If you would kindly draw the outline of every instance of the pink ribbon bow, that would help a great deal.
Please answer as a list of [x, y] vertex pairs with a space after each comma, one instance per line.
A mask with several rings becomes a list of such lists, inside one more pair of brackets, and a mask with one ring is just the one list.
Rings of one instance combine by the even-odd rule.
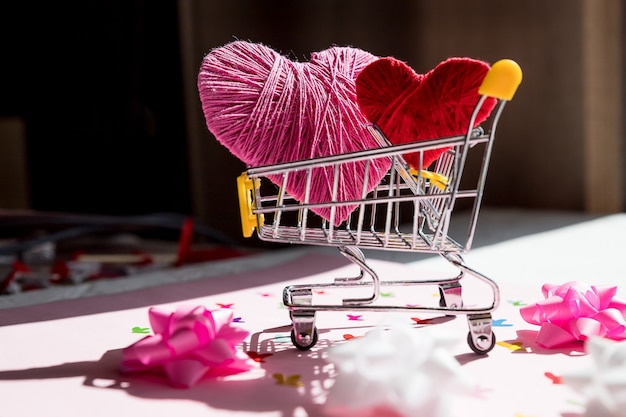
[[201, 306], [180, 306], [172, 313], [155, 307], [149, 308], [149, 318], [154, 335], [148, 336], [122, 350], [123, 358], [119, 369], [123, 372], [138, 372], [152, 370], [163, 370], [172, 384], [178, 387], [191, 387], [205, 375], [222, 376], [247, 371], [253, 367], [247, 355], [237, 352], [235, 346], [247, 337], [249, 332], [243, 329], [230, 326], [234, 314], [229, 310], [219, 310], [212, 312]]
[[541, 326], [535, 342], [547, 348], [552, 348], [576, 341], [583, 341], [592, 335], [617, 340], [626, 339], [626, 325], [624, 317], [626, 313], [626, 303], [614, 298], [617, 290], [617, 286], [594, 286], [576, 281], [572, 281], [561, 285], [544, 283], [542, 289], [545, 299], [521, 308], [520, 312], [523, 319], [529, 323]]

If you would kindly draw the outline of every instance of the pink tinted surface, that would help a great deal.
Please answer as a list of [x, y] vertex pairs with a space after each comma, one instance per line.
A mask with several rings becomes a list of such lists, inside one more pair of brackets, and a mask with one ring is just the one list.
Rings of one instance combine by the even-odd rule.
[[[313, 250], [283, 264], [256, 270], [114, 295], [65, 301], [30, 307], [0, 310], [0, 323], [12, 322], [0, 328], [0, 391], [2, 416], [99, 416], [122, 415], [163, 416], [259, 416], [294, 417], [330, 415], [323, 405], [335, 378], [335, 368], [325, 359], [328, 349], [364, 335], [385, 318], [386, 313], [363, 311], [318, 312], [319, 343], [310, 351], [300, 352], [291, 345], [288, 311], [282, 306], [282, 288], [288, 284], [328, 282], [337, 277], [353, 275], [354, 269], [338, 254]], [[464, 397], [450, 396], [455, 416], [534, 417], [573, 417], [583, 415], [585, 398], [559, 381], [559, 375], [592, 365], [579, 342], [548, 350], [535, 342], [540, 327], [527, 322], [521, 317], [520, 308], [542, 299], [541, 285], [545, 282], [565, 283], [574, 279], [595, 284], [617, 284], [617, 296], [623, 297], [626, 280], [617, 262], [576, 245], [592, 232], [613, 239], [613, 231], [626, 224], [624, 216], [572, 227], [473, 250], [465, 259], [475, 268], [499, 282], [502, 304], [492, 315], [497, 344], [488, 356], [475, 356], [466, 343], [468, 328], [464, 315], [446, 317], [409, 312], [397, 314], [419, 331], [423, 326], [437, 326], [459, 335], [451, 353], [475, 382], [474, 394]], [[128, 375], [118, 372], [122, 350], [150, 334], [149, 308], [156, 305], [169, 311], [182, 304], [201, 305], [209, 309], [230, 309], [234, 315], [231, 325], [250, 333], [237, 347], [254, 361], [252, 370], [223, 377], [206, 377], [190, 388], [174, 388], [163, 375], [144, 373]], [[446, 274], [450, 269], [436, 259], [405, 264], [371, 259], [370, 264], [384, 279], [429, 278]], [[438, 302], [437, 287], [423, 286], [411, 291], [394, 289], [383, 294], [383, 303], [430, 304]], [[491, 298], [483, 285], [470, 279], [463, 281], [465, 306], [483, 306]], [[335, 300], [346, 294], [314, 293], [314, 297], [322, 302]], [[517, 264], [520, 255], [527, 256], [528, 264]], [[545, 250], [559, 247], [562, 252]], [[21, 324], [14, 316], [24, 317]]]

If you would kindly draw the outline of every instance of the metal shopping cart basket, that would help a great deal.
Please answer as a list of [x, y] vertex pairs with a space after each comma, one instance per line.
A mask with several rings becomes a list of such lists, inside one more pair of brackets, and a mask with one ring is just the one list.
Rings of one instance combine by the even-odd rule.
[[[497, 124], [507, 101], [511, 100], [521, 80], [521, 69], [513, 60], [502, 60], [495, 63], [487, 74], [479, 90], [481, 96], [474, 110], [466, 134], [399, 145], [391, 145], [382, 131], [372, 124], [365, 126], [382, 147], [357, 152], [259, 167], [249, 167], [238, 179], [241, 217], [244, 236], [250, 237], [255, 230], [262, 241], [312, 245], [334, 246], [348, 259], [359, 267], [359, 274], [349, 278], [337, 278], [331, 283], [290, 285], [283, 290], [283, 303], [288, 309], [292, 323], [291, 338], [293, 345], [300, 350], [308, 350], [317, 343], [316, 312], [348, 310], [398, 311], [413, 310], [419, 313], [431, 313], [447, 315], [466, 314], [469, 327], [467, 338], [468, 345], [476, 354], [487, 354], [495, 345], [491, 314], [499, 305], [499, 289], [495, 282], [467, 265], [462, 257], [471, 247], [482, 199]], [[370, 249], [438, 254], [455, 267], [455, 276], [443, 279], [382, 281], [368, 264], [362, 249]], [[365, 161], [367, 177], [368, 162], [378, 158], [388, 158], [390, 167], [385, 177], [373, 191], [367, 192], [364, 183], [362, 198], [350, 201], [337, 201], [338, 173], [343, 164]], [[381, 288], [388, 286], [415, 286], [436, 285], [439, 292], [439, 303], [435, 306], [386, 305], [380, 302]], [[331, 198], [327, 201], [312, 203], [308, 201], [309, 189], [305, 188], [305, 198], [299, 202], [285, 190], [288, 177], [298, 174], [304, 175], [306, 187], [310, 187], [312, 172], [325, 169], [332, 184]], [[461, 281], [466, 275], [485, 283], [492, 293], [490, 304], [484, 307], [464, 307]], [[428, 170], [410, 168], [402, 155], [439, 148], [448, 148]], [[314, 292], [335, 289], [360, 291], [366, 288], [366, 296], [345, 298], [334, 304], [314, 303]], [[460, 207], [470, 213], [465, 239], [453, 239], [449, 233], [450, 220]], [[497, 104], [487, 122], [488, 128], [474, 127], [476, 115], [487, 97], [497, 98]], [[479, 153], [480, 169], [468, 182], [464, 170], [466, 163], [474, 153]], [[348, 219], [337, 226], [333, 220], [334, 212], [343, 206], [355, 207]], [[310, 211], [324, 207], [330, 210], [330, 220], [323, 219]], [[282, 178], [282, 186], [277, 186], [276, 178]]]

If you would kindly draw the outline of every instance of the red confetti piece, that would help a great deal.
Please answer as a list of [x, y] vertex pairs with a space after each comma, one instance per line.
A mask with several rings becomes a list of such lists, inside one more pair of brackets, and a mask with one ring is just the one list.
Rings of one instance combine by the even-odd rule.
[[432, 319], [422, 319], [415, 317], [411, 317], [411, 320], [418, 324], [428, 324], [432, 323]]
[[560, 377], [553, 374], [549, 372], [545, 372], [544, 375], [550, 379], [551, 379], [553, 384], [562, 384], [562, 381]]
[[274, 355], [272, 353], [268, 353], [260, 354], [258, 352], [252, 351], [247, 351], [246, 354], [253, 360], [258, 363], [265, 362], [264, 358]]

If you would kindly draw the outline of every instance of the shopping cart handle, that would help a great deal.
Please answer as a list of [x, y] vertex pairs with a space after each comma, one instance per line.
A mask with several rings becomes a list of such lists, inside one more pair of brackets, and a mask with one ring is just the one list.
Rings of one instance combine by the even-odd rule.
[[488, 96], [503, 100], [512, 100], [517, 89], [522, 80], [522, 71], [520, 67], [515, 61], [508, 59], [502, 59], [493, 64], [491, 68], [486, 75], [481, 85], [478, 90], [479, 94]]
[[[255, 228], [259, 223], [259, 219], [263, 223], [263, 213], [260, 219], [253, 211], [253, 196], [254, 184], [252, 179], [250, 179], [247, 173], [243, 172], [237, 179], [240, 213], [243, 236], [247, 238], [251, 237]], [[257, 179], [257, 188], [261, 180]]]

